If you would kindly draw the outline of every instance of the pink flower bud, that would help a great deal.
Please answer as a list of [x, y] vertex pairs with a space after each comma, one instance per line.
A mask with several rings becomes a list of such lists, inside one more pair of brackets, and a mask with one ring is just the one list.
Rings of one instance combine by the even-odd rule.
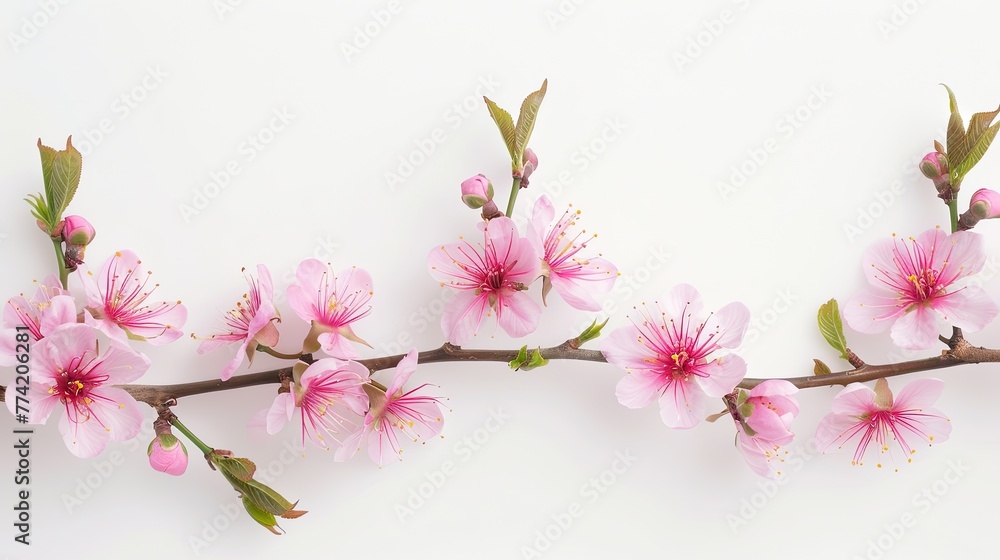
[[150, 464], [153, 469], [170, 475], [179, 476], [185, 472], [188, 461], [187, 452], [182, 442], [170, 433], [165, 433], [157, 436], [150, 444], [147, 450]]
[[984, 188], [974, 192], [970, 201], [970, 211], [979, 219], [995, 218], [1000, 217], [1000, 193]]
[[538, 159], [536, 154], [530, 148], [526, 148], [523, 154], [523, 163], [524, 165], [521, 176], [521, 180], [522, 186], [527, 186], [529, 177], [538, 166]]
[[492, 183], [482, 174], [479, 174], [466, 180], [461, 184], [462, 196], [462, 200], [469, 208], [476, 209], [480, 208], [493, 199], [494, 191]]
[[944, 154], [937, 152], [930, 152], [921, 161], [919, 165], [920, 170], [926, 177], [931, 179], [936, 182], [947, 179], [949, 172], [947, 158]]
[[64, 225], [62, 229], [62, 236], [66, 243], [79, 246], [86, 246], [95, 238], [95, 231], [92, 225], [84, 218], [76, 215], [71, 215], [64, 218]]

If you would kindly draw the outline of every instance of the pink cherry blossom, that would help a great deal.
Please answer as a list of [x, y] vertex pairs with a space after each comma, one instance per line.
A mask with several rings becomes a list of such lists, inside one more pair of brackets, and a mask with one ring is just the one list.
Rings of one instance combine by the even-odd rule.
[[298, 316], [304, 320], [312, 323], [314, 335], [318, 333], [317, 340], [325, 352], [337, 358], [350, 359], [359, 357], [358, 353], [348, 341], [352, 341], [371, 346], [353, 333], [351, 324], [369, 314], [372, 309], [368, 304], [372, 297], [372, 280], [368, 272], [359, 268], [347, 269], [335, 276], [329, 266], [315, 259], [306, 259], [300, 263], [296, 273], [297, 283], [288, 287], [286, 294], [288, 302]]
[[182, 329], [187, 317], [187, 312], [181, 301], [146, 303], [159, 284], [150, 284], [151, 271], [145, 271], [136, 254], [128, 250], [121, 250], [104, 262], [97, 279], [85, 264], [78, 269], [80, 278], [83, 282], [88, 300], [85, 316], [86, 323], [95, 327], [113, 338], [123, 341], [130, 339], [144, 340], [154, 345], [166, 344], [182, 336]]
[[226, 313], [225, 322], [230, 331], [212, 335], [199, 346], [198, 353], [203, 354], [228, 343], [239, 343], [235, 357], [222, 369], [221, 380], [225, 381], [229, 379], [242, 362], [245, 354], [251, 364], [257, 346], [273, 347], [278, 343], [279, 333], [274, 322], [280, 319], [273, 303], [273, 291], [270, 273], [264, 265], [257, 265], [258, 277], [247, 276], [249, 291], [243, 295], [243, 301], [237, 302], [235, 308]]
[[707, 316], [703, 314], [700, 293], [690, 285], [683, 284], [674, 287], [662, 305], [658, 301], [652, 310], [645, 306], [637, 311], [641, 317], [632, 320], [632, 325], [617, 329], [603, 342], [602, 351], [608, 362], [626, 369], [628, 375], [619, 382], [616, 393], [620, 403], [630, 408], [646, 407], [659, 398], [662, 419], [666, 425], [676, 428], [691, 428], [705, 418], [705, 397], [721, 398], [732, 391], [746, 373], [746, 364], [740, 356], [730, 355], [715, 357], [720, 350], [739, 348], [748, 324], [750, 311], [743, 303], [734, 302]]
[[597, 312], [602, 308], [599, 299], [606, 295], [613, 287], [618, 275], [617, 267], [600, 257], [586, 258], [578, 255], [596, 235], [585, 237], [586, 229], [576, 234], [570, 231], [581, 212], [568, 210], [553, 224], [554, 207], [546, 195], [542, 195], [533, 206], [529, 232], [529, 238], [542, 260], [541, 273], [543, 277], [543, 302], [549, 289], [553, 288], [568, 304], [577, 309]]
[[834, 398], [831, 412], [819, 424], [816, 435], [816, 447], [824, 453], [835, 444], [838, 450], [845, 444], [857, 438], [859, 442], [851, 464], [861, 465], [872, 440], [878, 446], [879, 468], [883, 467], [881, 457], [888, 454], [891, 462], [897, 465], [896, 446], [902, 451], [902, 455], [910, 462], [918, 442], [932, 444], [946, 441], [952, 429], [949, 419], [932, 406], [943, 392], [944, 383], [936, 379], [922, 379], [913, 381], [901, 390], [895, 400], [886, 380], [879, 379], [874, 390], [860, 383], [851, 383]]
[[175, 476], [180, 476], [185, 472], [188, 462], [188, 456], [186, 448], [180, 440], [171, 434], [165, 433], [154, 438], [147, 448], [147, 453], [150, 465], [154, 470]]
[[[72, 453], [82, 458], [95, 457], [103, 451], [109, 441], [125, 441], [137, 435], [141, 429], [142, 415], [138, 404], [130, 394], [112, 385], [128, 383], [137, 379], [148, 369], [150, 362], [144, 355], [134, 353], [123, 344], [113, 340], [101, 344], [106, 350], [99, 354], [97, 331], [88, 325], [78, 324], [66, 324], [57, 328], [32, 347], [32, 373], [27, 399], [30, 403], [29, 423], [44, 424], [58, 404], [66, 411], [60, 418], [59, 429], [67, 446]], [[8, 408], [15, 414], [16, 387], [13, 383], [8, 386], [5, 396]]]
[[960, 231], [949, 235], [936, 227], [926, 231], [917, 238], [904, 241], [895, 237], [877, 242], [870, 247], [864, 256], [864, 269], [870, 286], [850, 299], [844, 307], [844, 318], [853, 329], [865, 333], [882, 332], [891, 325], [891, 336], [894, 343], [907, 349], [924, 349], [935, 345], [940, 333], [937, 318], [969, 332], [979, 331], [995, 318], [1000, 308], [982, 289], [974, 286], [958, 287], [957, 282], [982, 270], [986, 257], [983, 237], [974, 232]]
[[303, 448], [307, 438], [326, 450], [337, 448], [338, 456], [334, 458], [339, 461], [344, 442], [362, 426], [363, 418], [369, 406], [369, 400], [363, 386], [368, 383], [369, 369], [356, 362], [326, 358], [318, 360], [307, 367], [299, 379], [292, 387], [292, 392], [279, 394], [266, 414], [264, 421], [267, 432], [272, 435], [277, 433], [294, 417], [295, 411], [299, 411]]
[[353, 454], [367, 438], [369, 456], [380, 467], [387, 462], [400, 460], [403, 451], [399, 442], [401, 436], [416, 442], [429, 439], [439, 434], [443, 426], [442, 415], [439, 398], [416, 394], [429, 385], [423, 384], [404, 393], [403, 386], [417, 367], [417, 350], [413, 349], [398, 363], [393, 379], [384, 392], [373, 384], [364, 385], [369, 397], [370, 408], [365, 418], [364, 427], [356, 431], [353, 438], [344, 445], [345, 452]]
[[[62, 287], [57, 276], [49, 275], [40, 282], [30, 300], [22, 294], [9, 299], [3, 310], [3, 327], [0, 331], [0, 366], [12, 366], [17, 364], [15, 357], [18, 353], [16, 345], [16, 336], [18, 332], [28, 332], [30, 339], [29, 343], [38, 341], [61, 324], [77, 322], [77, 314], [74, 300]], [[28, 331], [18, 331], [16, 327], [26, 326]]]
[[427, 258], [430, 274], [443, 285], [460, 291], [447, 304], [441, 322], [442, 328], [449, 342], [456, 345], [463, 345], [476, 335], [485, 317], [496, 314], [497, 323], [511, 337], [522, 337], [534, 331], [542, 309], [523, 291], [539, 275], [540, 265], [539, 257], [529, 241], [520, 237], [512, 220], [505, 217], [490, 219], [484, 231], [484, 243], [477, 247], [466, 241], [441, 246], [432, 250]]
[[740, 394], [744, 397], [742, 405], [735, 408], [734, 412], [738, 433], [738, 443], [746, 461], [753, 471], [761, 476], [772, 477], [781, 474], [780, 465], [786, 452], [781, 451], [781, 446], [790, 444], [795, 435], [791, 432], [791, 421], [799, 412], [798, 404], [792, 396], [799, 390], [792, 384], [784, 380], [766, 380], [748, 392], [740, 390]]

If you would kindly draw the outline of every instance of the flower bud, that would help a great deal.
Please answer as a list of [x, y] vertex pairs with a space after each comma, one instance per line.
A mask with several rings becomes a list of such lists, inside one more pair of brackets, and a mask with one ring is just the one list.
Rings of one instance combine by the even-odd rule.
[[478, 209], [484, 206], [488, 202], [492, 200], [494, 195], [494, 189], [492, 183], [481, 173], [462, 182], [461, 186], [463, 202], [471, 209]]
[[977, 218], [982, 219], [995, 218], [1000, 217], [1000, 193], [984, 188], [974, 192], [970, 201], [970, 210]]
[[71, 215], [64, 218], [64, 225], [62, 229], [62, 236], [66, 243], [75, 245], [84, 246], [88, 245], [95, 237], [95, 231], [92, 225], [84, 218], [76, 215]]
[[936, 181], [941, 179], [947, 176], [949, 171], [946, 155], [938, 152], [930, 152], [922, 159], [919, 165], [920, 170], [926, 177]]
[[524, 188], [528, 186], [528, 180], [530, 176], [537, 167], [538, 165], [538, 159], [536, 154], [529, 148], [526, 148], [523, 154], [523, 169], [521, 175], [521, 187]]
[[181, 441], [170, 433], [164, 433], [154, 437], [147, 450], [150, 464], [153, 469], [170, 475], [179, 476], [185, 472], [188, 461], [187, 451]]
[[73, 271], [84, 262], [86, 246], [95, 238], [95, 231], [92, 225], [85, 219], [79, 216], [73, 215], [65, 218], [57, 227], [65, 243], [65, 251], [64, 255], [65, 265], [68, 270]]

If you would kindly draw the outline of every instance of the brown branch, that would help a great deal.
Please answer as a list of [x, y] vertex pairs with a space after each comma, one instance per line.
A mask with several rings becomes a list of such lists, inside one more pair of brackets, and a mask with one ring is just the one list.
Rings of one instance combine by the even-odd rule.
[[[1000, 362], [1000, 350], [973, 346], [962, 337], [961, 331], [956, 330], [952, 338], [947, 340], [951, 349], [938, 356], [892, 364], [879, 365], [865, 364], [854, 369], [822, 375], [814, 375], [784, 379], [801, 389], [869, 381], [888, 377], [982, 362]], [[158, 409], [182, 397], [254, 386], [280, 383], [283, 377], [290, 378], [292, 367], [287, 367], [256, 373], [235, 376], [227, 381], [214, 380], [168, 385], [119, 385], [137, 400]], [[517, 356], [519, 350], [469, 350], [445, 342], [441, 347], [418, 353], [418, 363], [465, 362], [510, 362]], [[601, 351], [578, 348], [579, 342], [574, 339], [557, 346], [539, 349], [542, 355], [549, 360], [577, 360], [607, 363]], [[373, 373], [395, 367], [405, 354], [358, 360]], [[749, 389], [767, 380], [760, 378], [745, 378], [737, 387]], [[0, 386], [0, 403], [4, 400], [5, 387]], [[302, 360], [311, 363], [312, 357], [306, 354]]]

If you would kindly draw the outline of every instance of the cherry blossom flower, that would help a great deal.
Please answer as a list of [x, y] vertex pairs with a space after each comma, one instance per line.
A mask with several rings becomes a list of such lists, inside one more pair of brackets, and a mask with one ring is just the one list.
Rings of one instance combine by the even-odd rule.
[[257, 265], [258, 277], [247, 276], [249, 291], [243, 295], [243, 301], [237, 302], [236, 307], [225, 314], [225, 322], [230, 330], [225, 333], [211, 335], [199, 345], [198, 354], [204, 354], [225, 344], [240, 343], [235, 356], [224, 368], [221, 373], [221, 381], [227, 381], [240, 365], [245, 355], [251, 364], [258, 345], [272, 348], [278, 343], [279, 333], [274, 322], [280, 319], [273, 303], [273, 292], [271, 276], [265, 265]]
[[983, 238], [977, 233], [962, 231], [948, 235], [938, 228], [925, 231], [917, 238], [904, 241], [895, 237], [877, 242], [870, 247], [864, 256], [864, 269], [870, 286], [847, 301], [844, 310], [844, 318], [853, 329], [865, 333], [882, 332], [891, 325], [891, 336], [894, 343], [907, 349], [926, 349], [936, 344], [940, 332], [937, 315], [949, 324], [970, 332], [981, 330], [998, 314], [997, 304], [980, 288], [973, 286], [957, 287], [957, 282], [982, 270], [986, 256]]
[[[316, 348], [322, 347], [324, 351], [332, 356], [343, 359], [352, 359], [360, 356], [348, 341], [354, 341], [370, 347], [368, 343], [354, 334], [351, 324], [369, 314], [372, 309], [368, 304], [373, 294], [371, 277], [368, 272], [359, 268], [347, 269], [335, 276], [329, 267], [316, 259], [306, 259], [300, 263], [296, 273], [297, 283], [288, 287], [286, 294], [288, 302], [298, 316], [312, 325], [310, 339], [316, 339]], [[306, 352], [314, 348], [305, 348]]]
[[505, 217], [490, 219], [484, 231], [484, 244], [476, 247], [466, 241], [441, 246], [432, 250], [427, 258], [430, 274], [443, 285], [460, 291], [447, 304], [441, 322], [445, 336], [452, 344], [462, 345], [475, 336], [485, 317], [495, 314], [499, 326], [511, 337], [521, 337], [534, 331], [542, 309], [523, 291], [539, 275], [540, 265], [539, 257], [528, 240], [520, 237], [512, 220]]
[[[31, 404], [28, 422], [35, 424], [44, 424], [58, 404], [66, 411], [59, 419], [59, 429], [70, 452], [81, 458], [92, 458], [101, 453], [110, 441], [125, 441], [137, 435], [141, 429], [142, 415], [138, 404], [128, 392], [112, 386], [137, 380], [148, 368], [151, 362], [143, 355], [135, 353], [122, 344], [112, 339], [103, 352], [99, 352], [97, 331], [91, 326], [80, 324], [66, 324], [57, 328], [32, 347], [32, 373], [27, 398]], [[15, 414], [16, 388], [13, 383], [8, 386], [5, 396], [8, 408]]]
[[795, 435], [791, 431], [791, 420], [800, 413], [798, 405], [792, 395], [799, 391], [797, 387], [785, 380], [766, 380], [748, 392], [740, 390], [735, 404], [734, 415], [738, 432], [738, 444], [748, 465], [758, 476], [773, 477], [781, 474], [780, 465], [786, 452], [781, 451], [780, 447], [791, 443]]
[[145, 271], [136, 254], [128, 250], [121, 250], [105, 261], [97, 279], [85, 264], [77, 270], [85, 288], [88, 301], [86, 306], [85, 321], [113, 338], [123, 341], [130, 339], [147, 341], [154, 345], [166, 344], [182, 336], [181, 328], [187, 319], [187, 311], [180, 301], [147, 303], [150, 296], [159, 284], [148, 285], [151, 271]]
[[[341, 460], [340, 450], [347, 439], [353, 435], [362, 424], [363, 418], [369, 407], [368, 396], [363, 387], [369, 381], [369, 369], [356, 362], [326, 358], [318, 360], [306, 368], [297, 382], [292, 385], [292, 392], [279, 394], [263, 419], [267, 434], [276, 434], [293, 418], [295, 411], [299, 411], [303, 448], [307, 438], [326, 450], [337, 448], [338, 454], [334, 459]], [[355, 446], [351, 446], [351, 455]]]
[[719, 350], [739, 348], [748, 324], [750, 311], [744, 304], [737, 302], [730, 303], [714, 313], [704, 316], [700, 293], [690, 285], [682, 284], [673, 288], [663, 304], [657, 302], [652, 310], [645, 306], [639, 311], [640, 319], [632, 319], [633, 325], [617, 329], [603, 342], [602, 351], [608, 362], [626, 369], [628, 375], [619, 382], [616, 392], [619, 402], [630, 408], [643, 408], [659, 398], [662, 419], [667, 426], [678, 428], [691, 428], [705, 418], [705, 397], [721, 398], [733, 390], [746, 373], [746, 363], [737, 355], [728, 355], [712, 358]]
[[[9, 299], [3, 310], [3, 327], [0, 331], [0, 367], [16, 365], [16, 333], [27, 332], [32, 343], [38, 341], [61, 324], [77, 322], [77, 314], [73, 298], [63, 289], [57, 276], [51, 274], [40, 281], [30, 300], [22, 294]], [[26, 326], [28, 331], [18, 331], [16, 327]]]
[[568, 210], [553, 224], [554, 208], [547, 195], [541, 195], [532, 209], [532, 217], [529, 227], [529, 240], [542, 259], [541, 272], [543, 279], [542, 297], [544, 302], [548, 292], [552, 287], [571, 306], [579, 310], [598, 311], [602, 308], [599, 299], [611, 290], [618, 275], [617, 267], [601, 257], [585, 258], [578, 255], [597, 234], [583, 238], [586, 230], [573, 234], [570, 229], [581, 212]]
[[932, 406], [943, 392], [944, 383], [936, 379], [922, 379], [913, 381], [903, 388], [895, 399], [885, 379], [878, 379], [874, 390], [860, 383], [851, 383], [834, 398], [831, 412], [819, 424], [816, 435], [816, 447], [824, 453], [835, 444], [838, 450], [857, 437], [859, 441], [851, 464], [861, 465], [873, 439], [878, 448], [878, 468], [883, 466], [881, 457], [887, 454], [893, 464], [897, 464], [895, 445], [899, 448], [910, 463], [918, 441], [930, 444], [945, 442], [950, 434], [952, 427], [947, 417]]
[[443, 426], [442, 415], [439, 398], [416, 394], [429, 385], [424, 384], [403, 393], [403, 387], [417, 367], [417, 350], [413, 349], [398, 363], [393, 379], [385, 391], [371, 384], [364, 385], [370, 404], [363, 428], [357, 430], [343, 448], [350, 455], [367, 439], [369, 456], [380, 467], [387, 462], [400, 460], [403, 451], [399, 442], [401, 436], [416, 442], [429, 439], [439, 434]]

